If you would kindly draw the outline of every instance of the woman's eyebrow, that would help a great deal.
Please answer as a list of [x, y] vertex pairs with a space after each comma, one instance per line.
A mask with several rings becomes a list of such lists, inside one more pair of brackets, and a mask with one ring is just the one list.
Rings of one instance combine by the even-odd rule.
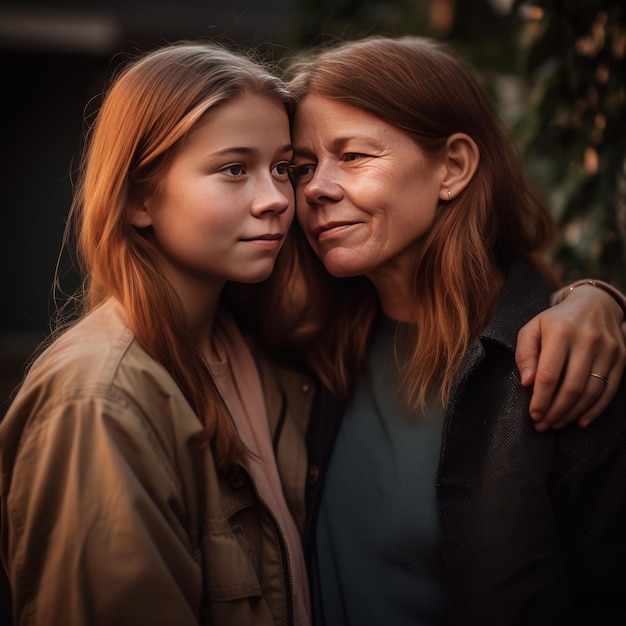
[[312, 150], [295, 145], [293, 148], [294, 158], [304, 158], [312, 160], [318, 160], [315, 154]]

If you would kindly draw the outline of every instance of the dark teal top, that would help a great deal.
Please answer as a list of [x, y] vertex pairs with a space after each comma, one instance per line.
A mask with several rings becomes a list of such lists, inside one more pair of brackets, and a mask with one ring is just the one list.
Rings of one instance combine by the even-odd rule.
[[444, 624], [445, 602], [442, 550], [436, 501], [436, 479], [443, 427], [443, 409], [438, 402], [429, 401], [424, 415], [411, 415], [401, 407], [396, 397], [399, 381], [394, 351], [394, 334], [402, 331], [402, 326], [385, 319], [373, 339], [367, 370], [360, 379], [353, 400], [344, 414], [328, 470], [316, 528], [316, 551], [314, 556], [319, 574], [311, 583], [316, 616], [325, 616], [317, 623], [329, 626], [360, 626], [388, 624], [396, 626]]

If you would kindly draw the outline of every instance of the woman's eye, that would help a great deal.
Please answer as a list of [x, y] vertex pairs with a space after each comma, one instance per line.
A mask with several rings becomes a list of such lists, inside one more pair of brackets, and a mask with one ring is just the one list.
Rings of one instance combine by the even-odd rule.
[[292, 165], [290, 168], [290, 173], [292, 180], [295, 184], [304, 184], [309, 182], [312, 178], [315, 172], [316, 166], [315, 164], [303, 164], [299, 165]]
[[222, 173], [223, 172], [231, 176], [237, 177], [243, 175], [245, 172], [243, 165], [239, 164], [232, 164], [222, 169]]
[[367, 156], [367, 155], [360, 153], [348, 153], [344, 156], [344, 160], [349, 162], [353, 162], [361, 159]]
[[283, 162], [275, 165], [272, 169], [272, 174], [282, 180], [286, 180], [289, 176], [290, 171], [290, 167], [288, 162]]

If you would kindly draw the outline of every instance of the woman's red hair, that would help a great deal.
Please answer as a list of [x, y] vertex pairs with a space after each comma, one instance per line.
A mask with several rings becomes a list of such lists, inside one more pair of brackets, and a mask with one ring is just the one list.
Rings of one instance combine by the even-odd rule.
[[[453, 133], [467, 133], [476, 143], [481, 154], [478, 169], [471, 183], [453, 200], [440, 203], [435, 224], [416, 248], [412, 290], [414, 319], [412, 340], [401, 352], [406, 398], [415, 409], [421, 405], [428, 389], [438, 389], [443, 403], [447, 401], [456, 371], [471, 340], [476, 337], [491, 312], [501, 286], [501, 277], [512, 258], [521, 257], [535, 262], [552, 237], [553, 224], [548, 206], [530, 182], [515, 142], [471, 72], [450, 48], [431, 40], [412, 37], [393, 39], [377, 37], [341, 45], [293, 65], [288, 85], [298, 100], [312, 92], [353, 106], [403, 130], [425, 152], [436, 156]], [[322, 381], [337, 394], [347, 399], [363, 366], [371, 327], [380, 312], [373, 286], [362, 277], [336, 279], [329, 275], [295, 227], [300, 246], [282, 256], [274, 277], [276, 301], [291, 308], [289, 334], [271, 331], [277, 326], [270, 321], [267, 336], [278, 346], [283, 336], [306, 353], [309, 362]], [[304, 280], [298, 285], [296, 302], [289, 300], [289, 285], [299, 284], [293, 278], [294, 266], [300, 269]]]

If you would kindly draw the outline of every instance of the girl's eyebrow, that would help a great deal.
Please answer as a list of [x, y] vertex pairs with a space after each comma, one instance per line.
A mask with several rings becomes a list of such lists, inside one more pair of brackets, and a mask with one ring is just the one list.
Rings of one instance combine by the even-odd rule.
[[[218, 156], [221, 156], [231, 154], [251, 154], [259, 151], [257, 148], [241, 146], [234, 146], [219, 150], [211, 154]], [[285, 154], [293, 152], [293, 147], [291, 144], [287, 144], [281, 148], [277, 152], [280, 154]]]

